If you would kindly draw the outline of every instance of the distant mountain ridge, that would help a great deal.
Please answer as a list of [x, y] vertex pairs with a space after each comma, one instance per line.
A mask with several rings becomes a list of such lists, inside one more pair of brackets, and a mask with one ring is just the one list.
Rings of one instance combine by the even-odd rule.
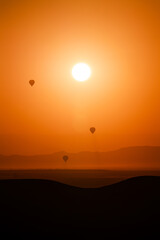
[[[52, 154], [46, 155], [23, 156], [19, 155], [14, 155], [8, 156], [0, 155], [0, 169], [119, 169], [140, 169], [140, 170], [144, 169], [148, 170], [155, 169], [160, 169], [160, 146], [140, 146], [134, 147], [122, 148], [118, 150], [106, 152], [83, 152], [75, 153], [57, 152]], [[63, 155], [68, 155], [69, 158], [67, 162], [63, 162]]]

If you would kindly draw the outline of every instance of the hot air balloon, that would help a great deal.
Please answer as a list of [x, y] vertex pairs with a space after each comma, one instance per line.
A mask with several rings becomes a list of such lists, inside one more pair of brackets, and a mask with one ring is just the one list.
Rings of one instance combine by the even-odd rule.
[[29, 80], [29, 83], [32, 87], [35, 83], [35, 81], [33, 80]]
[[64, 154], [63, 159], [66, 163], [68, 159], [68, 157], [69, 156], [65, 155]]
[[93, 135], [96, 129], [95, 128], [95, 127], [92, 127], [91, 126], [90, 131]]

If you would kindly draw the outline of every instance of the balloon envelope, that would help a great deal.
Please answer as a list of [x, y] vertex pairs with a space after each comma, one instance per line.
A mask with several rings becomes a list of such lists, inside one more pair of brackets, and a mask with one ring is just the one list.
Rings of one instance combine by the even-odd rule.
[[33, 80], [29, 80], [29, 83], [32, 87], [35, 83], [35, 81]]
[[66, 155], [65, 156], [64, 154], [63, 159], [65, 162], [68, 160], [68, 156]]
[[91, 126], [90, 131], [92, 134], [94, 133], [96, 129], [93, 127], [92, 128]]

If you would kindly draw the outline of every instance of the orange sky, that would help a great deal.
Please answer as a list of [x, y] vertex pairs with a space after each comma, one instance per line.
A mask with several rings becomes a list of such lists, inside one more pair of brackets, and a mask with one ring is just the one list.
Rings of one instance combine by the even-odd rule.
[[[105, 151], [126, 146], [137, 145], [160, 145], [160, 49], [159, 45], [160, 39], [160, 0], [101, 0], [97, 1], [91, 0], [83, 0], [79, 1], [63, 0], [7, 0], [0, 2], [0, 28], [1, 32], [0, 47], [0, 153], [7, 154], [17, 153], [22, 154], [49, 153], [62, 150], [73, 152], [84, 150], [94, 150]], [[87, 82], [76, 82], [71, 75], [71, 68], [78, 62], [85, 62], [89, 64], [92, 70], [92, 76]], [[90, 126], [96, 126], [96, 133], [92, 136], [89, 131]], [[33, 88], [27, 83], [31, 79], [35, 79], [36, 83]]]

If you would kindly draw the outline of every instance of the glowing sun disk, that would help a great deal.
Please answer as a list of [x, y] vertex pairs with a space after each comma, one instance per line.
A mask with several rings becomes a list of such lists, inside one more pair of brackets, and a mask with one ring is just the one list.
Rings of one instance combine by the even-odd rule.
[[72, 75], [75, 80], [82, 82], [87, 80], [91, 75], [91, 70], [89, 66], [85, 63], [79, 63], [75, 65], [72, 70]]

